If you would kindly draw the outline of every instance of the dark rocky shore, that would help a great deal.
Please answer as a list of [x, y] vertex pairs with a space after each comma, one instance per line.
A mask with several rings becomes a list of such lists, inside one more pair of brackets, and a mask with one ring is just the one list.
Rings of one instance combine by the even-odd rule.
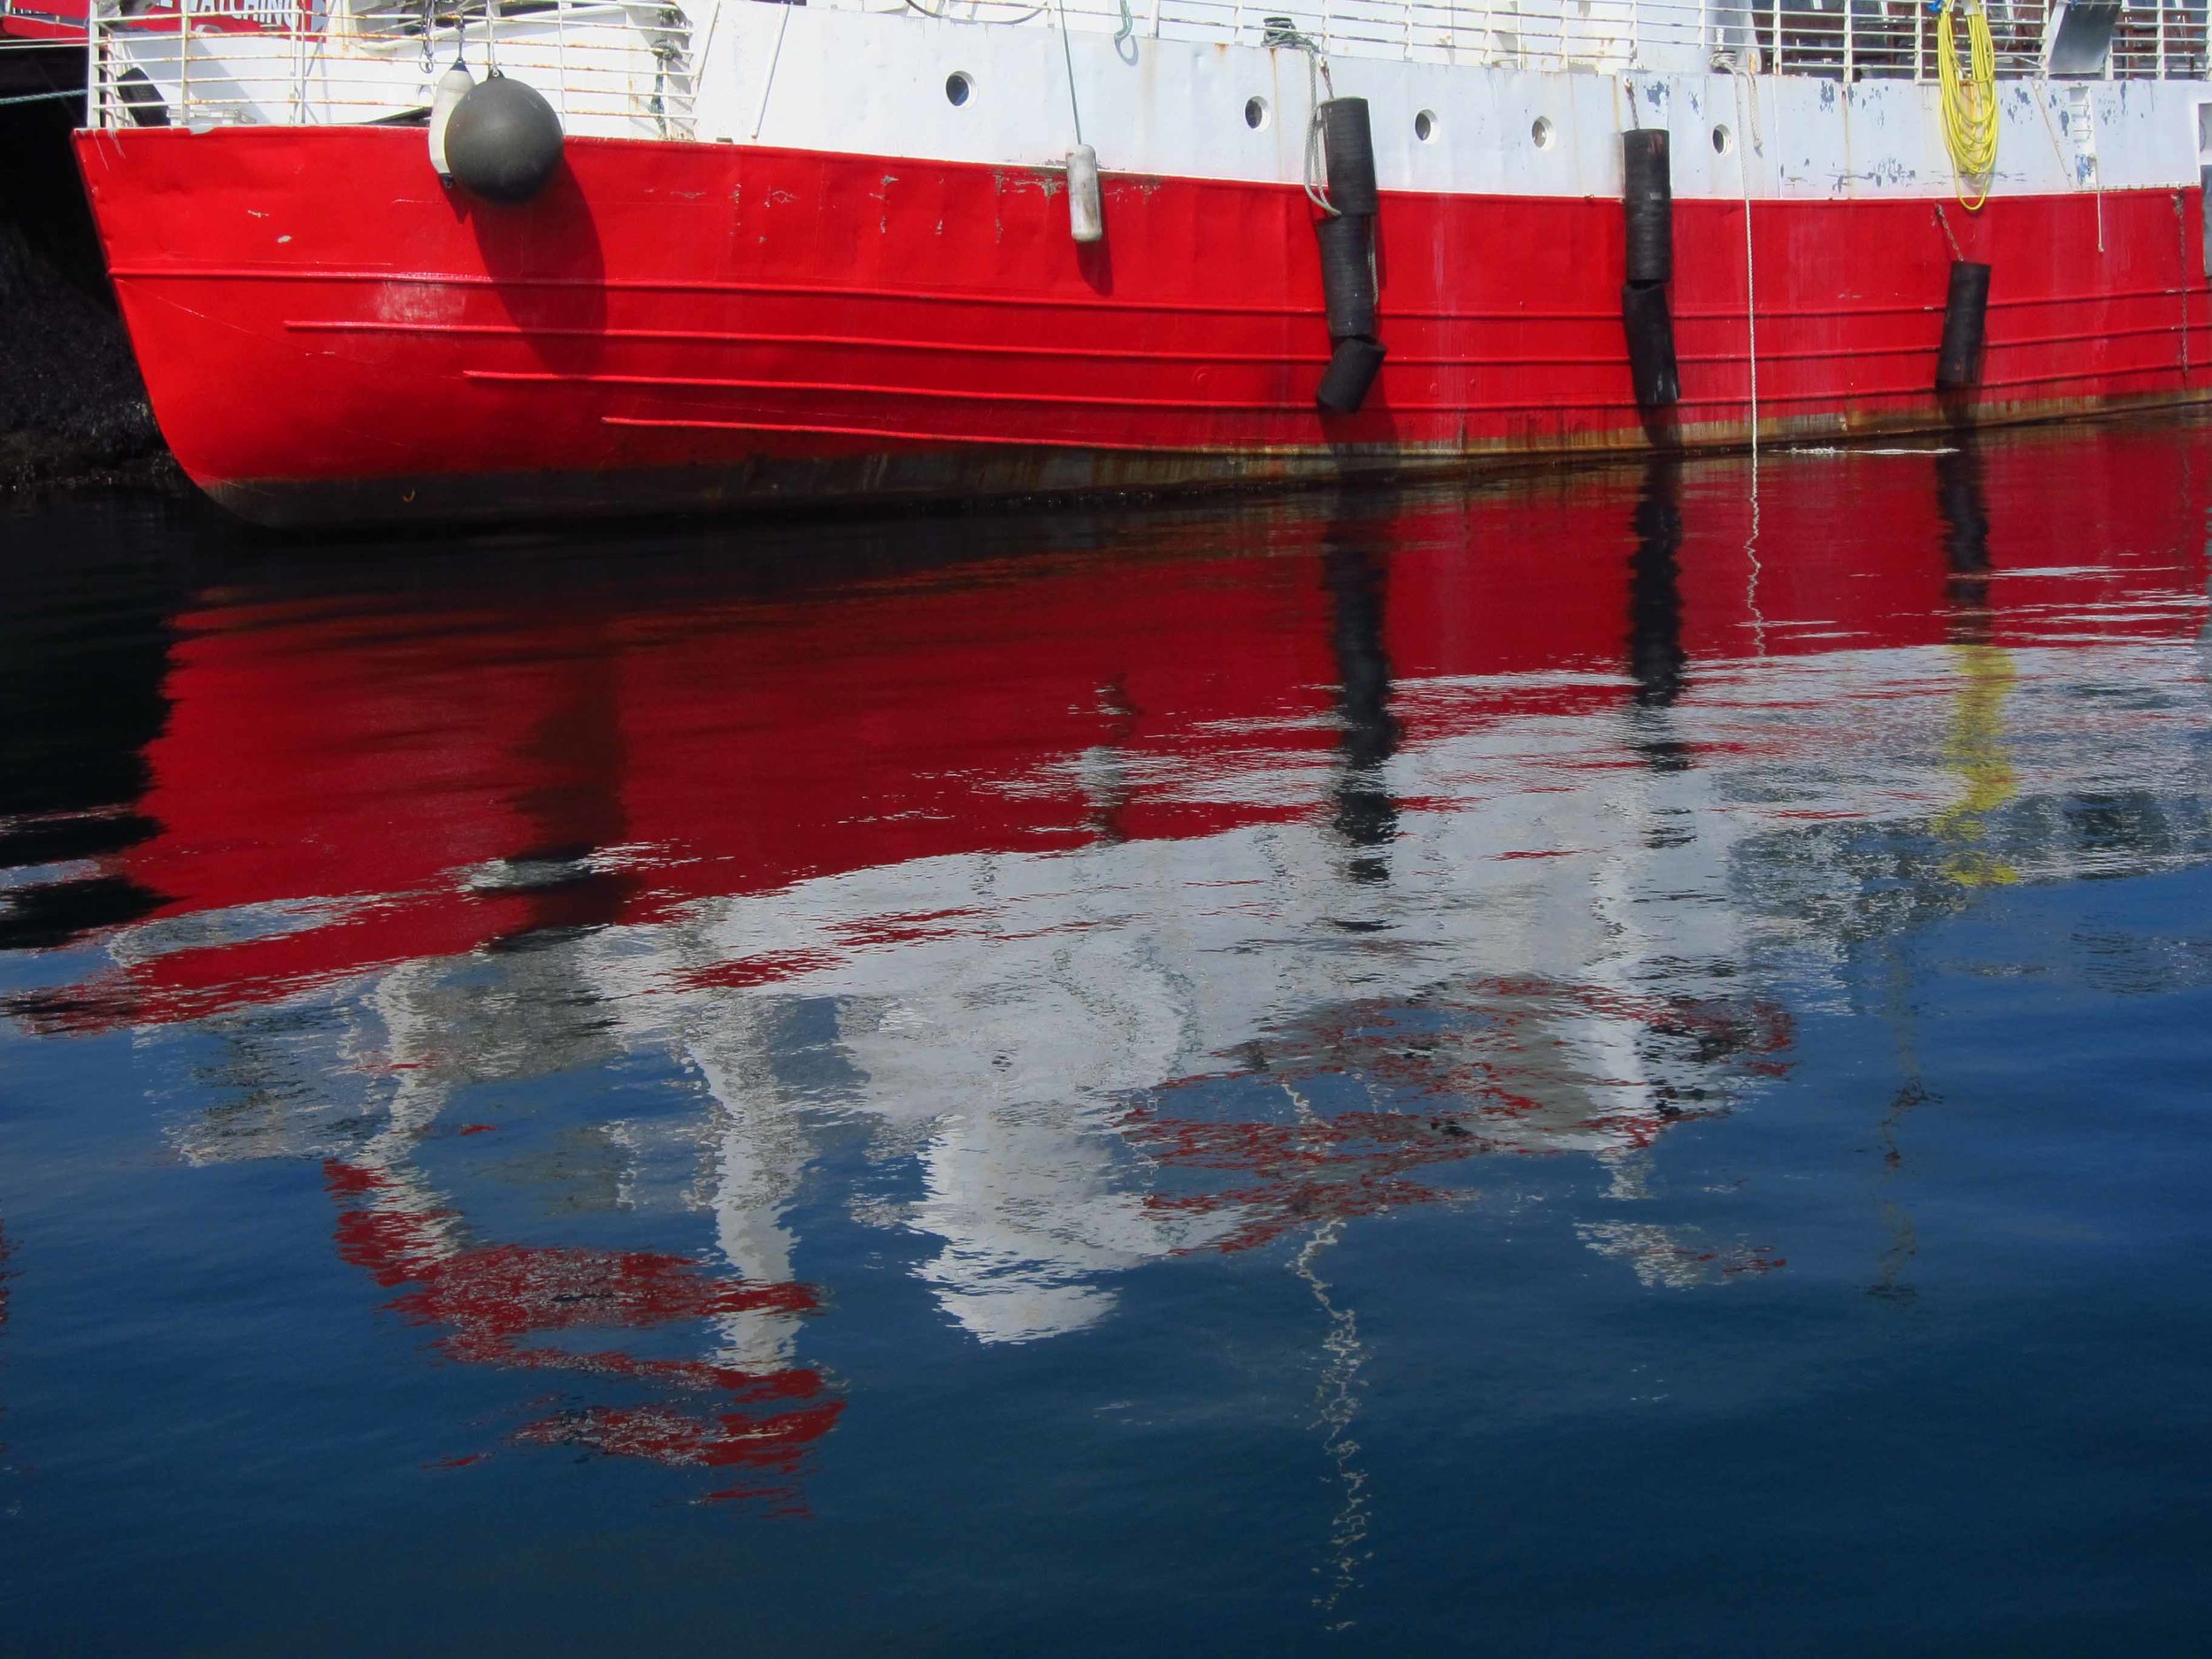
[[[54, 98], [0, 107], [0, 493], [71, 482], [170, 480], [178, 475], [164, 448], [109, 288], [67, 138], [81, 114], [81, 99]], [[23, 96], [81, 75], [81, 50], [18, 55], [0, 87], [0, 96]]]

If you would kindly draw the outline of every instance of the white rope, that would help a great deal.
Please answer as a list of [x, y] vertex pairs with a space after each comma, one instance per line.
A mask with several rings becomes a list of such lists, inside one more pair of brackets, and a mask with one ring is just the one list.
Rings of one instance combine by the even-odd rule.
[[1755, 272], [1748, 159], [1756, 144], [1756, 90], [1751, 88], [1751, 120], [1745, 118], [1746, 73], [1732, 73], [1739, 124], [1737, 153], [1744, 211], [1750, 448], [1749, 524], [1744, 549], [1748, 565], [1747, 604], [1753, 620], [1755, 652], [1763, 658], [1767, 653], [1765, 620], [1760, 607], [1758, 591], [1763, 568], [1757, 551], [1760, 529], [1759, 461]]
[[2101, 255], [2106, 252], [2103, 212], [2104, 193], [2101, 157], [2098, 145], [2095, 96], [2092, 92], [2085, 99], [2089, 155], [2095, 196], [2097, 251]]
[[933, 19], [990, 24], [1013, 25], [1027, 22], [1044, 13], [1048, 8], [1045, 3], [1033, 5], [1017, 15], [1004, 18], [987, 18], [973, 12], [966, 19], [949, 19], [941, 7], [933, 10], [916, 0], [904, 0], [909, 9]]
[[[2181, 310], [2181, 365], [2185, 388], [2188, 383], [2191, 373], [2190, 344], [2191, 284], [2185, 281], [2180, 290]], [[2182, 193], [2177, 189], [2171, 198], [2176, 222], [2180, 268], [2186, 273], [2190, 265], [2185, 207]]]
[[1308, 56], [1310, 110], [1305, 149], [1302, 185], [1307, 198], [1325, 215], [1333, 219], [1340, 215], [1327, 194], [1323, 142], [1322, 96], [1324, 89], [1333, 98], [1333, 87], [1325, 58], [1311, 38], [1302, 34], [1292, 36], [1290, 41]]
[[1759, 443], [1758, 384], [1756, 354], [1755, 261], [1752, 226], [1752, 201], [1747, 165], [1751, 147], [1744, 115], [1745, 77], [1740, 75], [1732, 77], [1735, 85], [1739, 127], [1738, 157], [1744, 214], [1746, 264], [1747, 358], [1749, 382], [1749, 419], [1753, 496], [1755, 523]]
[[1058, 0], [1057, 8], [1066, 68], [1068, 89], [1074, 127], [1076, 145], [1079, 148], [1084, 143], [1069, 29], [1064, 0]]
[[790, 4], [786, 4], [780, 16], [775, 41], [751, 134], [753, 140], [757, 142], [762, 132], [791, 12]]

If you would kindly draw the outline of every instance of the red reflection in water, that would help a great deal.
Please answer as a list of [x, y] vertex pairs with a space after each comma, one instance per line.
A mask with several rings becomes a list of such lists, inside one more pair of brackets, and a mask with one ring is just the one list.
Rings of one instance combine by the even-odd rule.
[[[1422, 1102], [1419, 1110], [1353, 1110], [1288, 1121], [1226, 1121], [1173, 1116], [1150, 1106], [1131, 1111], [1122, 1124], [1133, 1144], [1164, 1165], [1253, 1178], [1204, 1193], [1148, 1194], [1149, 1208], [1238, 1218], [1234, 1230], [1209, 1247], [1233, 1253], [1266, 1243], [1296, 1228], [1445, 1199], [1449, 1192], [1414, 1178], [1419, 1171], [1488, 1154], [1643, 1150], [1675, 1123], [1723, 1109], [1718, 1074], [1782, 1074], [1794, 1027], [1786, 1010], [1764, 1001], [1728, 1003], [1610, 992], [1586, 986], [1503, 979], [1415, 1006], [1351, 1005], [1254, 1046], [1247, 1056], [1256, 1070], [1294, 1093], [1339, 1077]], [[1619, 1079], [1577, 1078], [1542, 1056], [1544, 1027], [1575, 1015], [1604, 1017], [1640, 1033], [1641, 1045], [1673, 1059], [1690, 1081], [1651, 1080], [1624, 1090]]]
[[1163, 1211], [1208, 1215], [1228, 1211], [1241, 1217], [1234, 1231], [1207, 1247], [1227, 1254], [1253, 1248], [1298, 1227], [1440, 1200], [1443, 1191], [1405, 1178], [1409, 1171], [1462, 1159], [1487, 1148], [1452, 1134], [1448, 1123], [1402, 1113], [1349, 1112], [1320, 1123], [1209, 1122], [1173, 1119], [1141, 1107], [1125, 1117], [1123, 1126], [1133, 1143], [1165, 1164], [1250, 1174], [1252, 1182], [1201, 1194], [1147, 1193], [1146, 1207]]
[[672, 977], [674, 985], [680, 989], [740, 989], [777, 982], [811, 971], [833, 966], [840, 959], [833, 953], [818, 950], [800, 950], [733, 958], [705, 968], [683, 972]]
[[[741, 1471], [781, 1479], [724, 1495], [791, 1496], [787, 1480], [799, 1473], [806, 1448], [833, 1428], [843, 1408], [817, 1371], [796, 1367], [761, 1373], [696, 1360], [638, 1357], [618, 1349], [572, 1349], [542, 1340], [565, 1331], [645, 1330], [740, 1313], [808, 1313], [819, 1301], [804, 1285], [741, 1283], [714, 1277], [688, 1258], [663, 1253], [504, 1245], [455, 1248], [444, 1233], [451, 1210], [369, 1207], [396, 1185], [377, 1171], [332, 1160], [325, 1164], [326, 1188], [349, 1204], [335, 1227], [339, 1255], [388, 1287], [410, 1287], [389, 1306], [413, 1322], [445, 1328], [436, 1345], [446, 1356], [465, 1363], [582, 1373], [644, 1385], [662, 1397], [628, 1406], [595, 1404], [573, 1408], [523, 1425], [513, 1436], [521, 1444], [566, 1445], [668, 1464]], [[712, 1396], [704, 1406], [672, 1403], [669, 1396]]]
[[[1976, 637], [2001, 645], [2073, 638], [2091, 610], [2098, 636], [2180, 637], [2200, 621], [2207, 488], [2171, 437], [2112, 433], [2070, 442], [2059, 466], [2033, 443], [1993, 448], [1982, 457], [1861, 457], [1797, 463], [1758, 512], [1724, 468], [1668, 483], [1663, 545], [1651, 549], [1649, 482], [1624, 469], [1455, 496], [1291, 504], [1229, 520], [1246, 557], [1194, 557], [1188, 531], [1132, 522], [1113, 559], [1064, 559], [964, 580], [932, 572], [797, 597], [518, 594], [506, 603], [419, 595], [426, 614], [362, 617], [328, 601], [271, 603], [229, 593], [181, 620], [165, 688], [170, 722], [145, 754], [153, 781], [139, 808], [160, 832], [113, 857], [113, 875], [168, 898], [161, 919], [287, 904], [309, 907], [282, 925], [180, 941], [29, 1005], [47, 1028], [193, 1019], [410, 960], [458, 954], [532, 928], [664, 919], [687, 901], [933, 856], [1195, 836], [1327, 812], [1316, 787], [1211, 791], [1190, 780], [1294, 776], [1336, 745], [1340, 672], [1323, 563], [1333, 547], [1386, 566], [1373, 645], [1401, 687], [1427, 687], [1393, 710], [1402, 749], [1502, 720], [1620, 707], [1624, 664], [1645, 676], [1643, 701], [1671, 699], [1712, 659], [1943, 643], [1958, 631], [1961, 496], [1971, 496]], [[634, 861], [529, 890], [468, 875], [499, 860], [578, 856], [620, 845]], [[757, 985], [820, 964], [805, 951], [728, 964], [718, 984]], [[876, 949], [941, 918], [915, 916], [840, 949]], [[1110, 756], [1097, 777], [1071, 760]]]

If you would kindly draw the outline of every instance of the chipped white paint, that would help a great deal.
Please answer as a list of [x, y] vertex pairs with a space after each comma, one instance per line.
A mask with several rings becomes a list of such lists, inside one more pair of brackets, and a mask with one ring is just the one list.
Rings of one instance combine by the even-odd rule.
[[[1186, 6], [1125, 40], [1110, 32], [1114, 16], [1078, 12], [1064, 35], [1048, 12], [1002, 23], [850, 3], [793, 6], [706, 0], [681, 8], [569, 1], [500, 26], [499, 64], [545, 88], [575, 134], [675, 138], [997, 165], [1058, 167], [1077, 142], [1076, 113], [1104, 172], [1291, 184], [1302, 180], [1317, 59], [1305, 49], [1256, 43], [1248, 23], [1234, 42], [1174, 35], [1229, 32]], [[1618, 194], [1620, 131], [1661, 125], [1671, 133], [1675, 194], [1686, 199], [1947, 197], [1954, 188], [1935, 85], [1912, 80], [1715, 73], [1713, 47], [1734, 25], [1681, 23], [1681, 5], [1552, 0], [1553, 67], [1526, 67], [1527, 38], [1498, 24], [1536, 18], [1543, 0], [1474, 9], [1361, 0], [1332, 14], [1327, 75], [1336, 92], [1370, 100], [1382, 187], [1397, 191], [1566, 197]], [[113, 77], [134, 66], [193, 121], [315, 123], [382, 119], [425, 106], [455, 44], [375, 31], [360, 19], [324, 36], [116, 33], [104, 37], [110, 121], [125, 119]], [[1997, 196], [2193, 187], [2212, 90], [2203, 80], [2019, 81], [2001, 82]], [[480, 60], [480, 19], [463, 51]], [[189, 41], [189, 77], [179, 78], [179, 48]], [[1401, 37], [1387, 38], [1386, 17], [1405, 19]]]
[[[1635, 126], [1669, 128], [1677, 196], [1739, 199], [1747, 187], [1755, 198], [1948, 197], [1954, 184], [1942, 138], [1938, 88], [1901, 80], [1843, 84], [1809, 77], [1586, 73], [1344, 58], [1331, 64], [1334, 89], [1371, 101], [1380, 184], [1391, 190], [1550, 196], [1616, 196], [1621, 188], [1618, 132]], [[772, 85], [767, 42], [783, 25], [783, 9], [741, 4], [726, 14], [700, 80], [701, 136], [724, 136], [723, 111], [765, 110], [757, 142], [780, 147], [1043, 166], [1056, 164], [1071, 142], [1065, 66], [1058, 32], [877, 15], [810, 6], [793, 11]], [[1310, 90], [1303, 51], [1111, 38], [1077, 30], [1071, 42], [1086, 132], [1106, 171], [1288, 183], [1301, 180]], [[2196, 182], [2198, 107], [2212, 99], [2204, 82], [2111, 81], [2088, 85], [2016, 81], [2003, 84], [1997, 194], [2093, 189], [2059, 139], [2067, 94], [2085, 92], [2095, 108], [2105, 188], [2171, 188]], [[1275, 118], [1258, 132], [1245, 125], [1245, 104], [1262, 97]], [[943, 92], [950, 73], [967, 75], [973, 92], [956, 108]], [[1440, 115], [1429, 142], [1417, 137], [1415, 119], [1425, 109]], [[1542, 149], [1532, 136], [1540, 117], [1552, 122], [1556, 142]], [[1735, 141], [1722, 155], [1712, 135], [1724, 124]]]

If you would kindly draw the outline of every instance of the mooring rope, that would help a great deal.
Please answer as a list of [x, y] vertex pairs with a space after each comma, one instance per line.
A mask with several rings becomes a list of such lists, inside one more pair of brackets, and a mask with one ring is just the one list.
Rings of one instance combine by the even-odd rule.
[[1302, 188], [1310, 201], [1328, 218], [1340, 217], [1340, 212], [1328, 196], [1324, 153], [1323, 92], [1333, 98], [1333, 87], [1327, 62], [1318, 44], [1303, 33], [1288, 32], [1280, 43], [1294, 46], [1307, 55], [1309, 71], [1310, 113], [1304, 153]]
[[1748, 168], [1756, 116], [1756, 88], [1751, 88], [1752, 120], [1747, 123], [1745, 118], [1745, 92], [1748, 75], [1732, 74], [1739, 121], [1736, 150], [1742, 197], [1746, 259], [1747, 358], [1749, 380], [1749, 428], [1753, 494], [1755, 511], [1758, 460], [1758, 389], [1755, 316], [1755, 270], [1752, 223], [1752, 200]]
[[786, 4], [780, 18], [773, 49], [772, 52], [752, 131], [752, 139], [758, 141], [763, 128], [792, 8]]
[[1048, 9], [1047, 4], [1038, 4], [1016, 15], [1003, 18], [983, 17], [979, 12], [965, 19], [949, 19], [941, 6], [933, 10], [917, 0], [904, 0], [909, 9], [933, 19], [991, 24], [1018, 24], [1026, 22], [1044, 13]]
[[1084, 142], [1071, 46], [1064, 0], [1057, 0], [1057, 12], [1066, 70], [1068, 89], [1074, 127], [1076, 145], [1080, 149]]

